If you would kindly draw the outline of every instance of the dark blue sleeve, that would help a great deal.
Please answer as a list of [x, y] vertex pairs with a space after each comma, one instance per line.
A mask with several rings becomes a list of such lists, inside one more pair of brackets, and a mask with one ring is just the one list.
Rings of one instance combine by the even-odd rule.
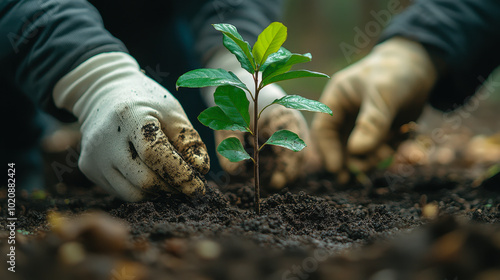
[[8, 83], [10, 87], [16, 89], [17, 94], [25, 94], [37, 104], [50, 113], [63, 120], [70, 120], [72, 116], [69, 112], [57, 109], [54, 104], [52, 97], [52, 91], [56, 82], [67, 73], [90, 57], [103, 52], [119, 51], [126, 52], [125, 46], [117, 39], [104, 29], [100, 15], [95, 8], [86, 1], [80, 0], [47, 0], [43, 1], [29, 0], [1, 0], [0, 5], [0, 78], [2, 83]]
[[467, 97], [471, 96], [487, 77], [500, 63], [500, 54], [498, 50], [500, 43], [500, 1], [496, 0], [416, 0], [414, 4], [392, 21], [381, 37], [382, 41], [395, 36], [402, 36], [422, 43], [431, 55], [440, 74], [439, 80], [430, 96], [430, 103], [439, 109], [446, 110], [457, 106], [465, 101]]

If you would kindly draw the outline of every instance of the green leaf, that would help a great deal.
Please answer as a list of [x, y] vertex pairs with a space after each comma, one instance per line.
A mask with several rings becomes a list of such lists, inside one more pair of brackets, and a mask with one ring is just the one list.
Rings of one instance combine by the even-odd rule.
[[290, 54], [292, 55], [288, 59], [284, 59], [280, 61], [277, 61], [271, 64], [263, 70], [263, 79], [285, 73], [286, 72], [290, 71], [291, 67], [296, 64], [302, 63], [309, 62], [311, 61], [312, 57], [310, 53], [305, 53], [307, 54]]
[[302, 139], [296, 134], [290, 131], [286, 130], [281, 130], [274, 133], [263, 145], [263, 146], [267, 144], [270, 145], [280, 146], [291, 150], [295, 152], [301, 151], [302, 149], [306, 147], [306, 145]]
[[333, 116], [332, 110], [327, 106], [319, 101], [311, 100], [301, 96], [297, 95], [288, 95], [278, 99], [274, 100], [272, 104], [278, 104], [283, 106], [287, 108], [315, 112], [327, 113]]
[[248, 42], [236, 41], [232, 39], [225, 34], [223, 34], [223, 44], [229, 51], [235, 55], [237, 59], [240, 63], [241, 67], [249, 72], [249, 73], [254, 74], [255, 72], [255, 63], [252, 55], [250, 51], [250, 46]]
[[252, 52], [256, 62], [259, 65], [263, 65], [266, 60], [270, 54], [277, 52], [285, 41], [287, 37], [287, 28], [281, 23], [277, 22], [273, 22], [259, 35], [257, 40], [253, 47]]
[[270, 54], [263, 65], [262, 64], [259, 70], [264, 73], [268, 66], [278, 63], [284, 64], [285, 63], [291, 58], [292, 54], [290, 51], [283, 47], [280, 47], [280, 48], [277, 52]]
[[298, 70], [294, 71], [291, 71], [281, 74], [274, 76], [269, 77], [263, 80], [262, 83], [263, 86], [273, 83], [281, 81], [299, 78], [310, 77], [322, 77], [329, 78], [329, 76], [325, 74], [317, 72], [306, 70]]
[[230, 85], [238, 87], [243, 89], [248, 90], [245, 84], [233, 73], [227, 71], [223, 69], [208, 69], [198, 69], [190, 71], [184, 74], [177, 80], [176, 85], [177, 89], [180, 87], [199, 88], [203, 87], [216, 86]]
[[228, 35], [229, 36], [234, 37], [234, 38], [239, 40], [243, 40], [243, 37], [238, 33], [237, 28], [233, 25], [225, 23], [220, 23], [222, 24], [213, 24], [214, 29]]
[[217, 150], [222, 156], [226, 157], [229, 161], [234, 162], [238, 162], [244, 160], [251, 159], [250, 155], [246, 152], [243, 146], [238, 138], [234, 137], [231, 137], [224, 140], [218, 145]]
[[214, 24], [213, 27], [224, 34], [223, 43], [226, 48], [232, 53], [236, 56], [242, 67], [249, 72], [253, 74], [255, 71], [255, 62], [251, 50], [249, 43], [243, 40], [242, 36], [238, 32], [235, 26], [228, 24]]
[[249, 130], [245, 126], [241, 126], [240, 124], [235, 123], [224, 113], [220, 107], [216, 106], [209, 108], [205, 110], [198, 116], [198, 120], [204, 125], [214, 130], [222, 130], [241, 131], [246, 132]]
[[214, 94], [214, 101], [229, 118], [232, 122], [244, 127], [248, 128], [249, 132], [250, 121], [249, 108], [249, 102], [244, 91], [239, 88], [231, 86], [222, 86], [217, 88]]
[[492, 177], [499, 173], [500, 173], [500, 164], [494, 164], [494, 165], [489, 167], [485, 173], [487, 179]]

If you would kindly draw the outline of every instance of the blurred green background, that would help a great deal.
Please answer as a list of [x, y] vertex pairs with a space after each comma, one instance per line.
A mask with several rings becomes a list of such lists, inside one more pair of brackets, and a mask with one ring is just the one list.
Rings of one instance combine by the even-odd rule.
[[[395, 7], [400, 11], [411, 5], [411, 0], [339, 0], [335, 1], [327, 0], [286, 0], [283, 23], [288, 27], [288, 38], [284, 46], [294, 53], [303, 53], [310, 52], [313, 58], [312, 62], [302, 65], [306, 69], [322, 72], [331, 75], [353, 63], [365, 56], [377, 42], [384, 28], [387, 24], [379, 19], [377, 15], [388, 15], [392, 18], [399, 13], [392, 13]], [[497, 122], [500, 103], [500, 88], [495, 87], [495, 92], [472, 113], [473, 117], [464, 123], [473, 127], [473, 132], [489, 134], [500, 131], [500, 122]], [[308, 78], [279, 83], [290, 94], [298, 94], [313, 99], [318, 99], [328, 79]], [[443, 119], [441, 112], [426, 109], [423, 120], [432, 122], [432, 126], [440, 126]], [[357, 48], [359, 53], [346, 57], [342, 50], [342, 45], [349, 45]], [[360, 31], [370, 38], [367, 43], [361, 46], [355, 42]], [[491, 78], [495, 81], [500, 81], [500, 72], [498, 68]], [[313, 114], [306, 112], [304, 114], [307, 120], [311, 121]]]
[[[284, 46], [293, 52], [298, 53], [310, 52], [313, 57], [312, 62], [302, 65], [306, 69], [322, 72], [330, 75], [336, 72], [358, 60], [368, 53], [371, 48], [376, 44], [379, 36], [385, 25], [379, 23], [372, 13], [396, 15], [389, 11], [394, 4], [401, 10], [409, 5], [410, 0], [354, 0], [350, 1], [342, 0], [338, 1], [324, 0], [286, 0], [283, 23], [288, 27], [288, 38]], [[279, 83], [289, 94], [299, 94], [314, 99], [318, 99], [327, 81], [326, 79], [308, 78]], [[346, 58], [341, 48], [342, 44], [357, 47], [360, 52]], [[366, 45], [356, 45], [356, 29], [363, 31], [369, 39]], [[311, 120], [311, 114], [306, 113], [306, 119]]]

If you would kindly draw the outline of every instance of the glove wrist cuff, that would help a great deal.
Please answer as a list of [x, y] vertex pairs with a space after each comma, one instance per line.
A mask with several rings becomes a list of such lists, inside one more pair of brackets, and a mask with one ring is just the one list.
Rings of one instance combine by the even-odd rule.
[[97, 97], [105, 92], [106, 86], [125, 80], [134, 75], [141, 74], [138, 64], [134, 58], [127, 54], [122, 52], [112, 52], [108, 53], [102, 53], [90, 58], [78, 66], [59, 80], [56, 84], [53, 90], [53, 97], [55, 104], [58, 108], [63, 108], [73, 113], [76, 117], [80, 118], [81, 110], [75, 110], [75, 105], [77, 102], [82, 103], [89, 103], [85, 100], [93, 100]]

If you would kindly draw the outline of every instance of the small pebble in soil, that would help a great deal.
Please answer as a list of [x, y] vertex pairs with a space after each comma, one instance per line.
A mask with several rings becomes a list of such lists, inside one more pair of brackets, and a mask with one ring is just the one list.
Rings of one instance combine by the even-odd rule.
[[457, 231], [453, 231], [446, 234], [438, 239], [435, 243], [431, 249], [431, 255], [437, 260], [444, 263], [448, 262], [452, 262], [456, 256], [460, 255], [460, 250], [462, 250], [466, 237], [463, 232]]
[[70, 241], [80, 240], [86, 249], [96, 252], [122, 252], [127, 246], [127, 241], [129, 237], [128, 230], [123, 224], [106, 213], [93, 211], [85, 213], [75, 217], [69, 217], [57, 212], [53, 212], [49, 213], [48, 220], [54, 232], [63, 240]]
[[187, 244], [185, 239], [177, 238], [170, 238], [172, 239], [167, 239], [165, 242], [165, 247], [166, 251], [176, 256], [183, 256], [187, 249]]
[[82, 244], [77, 242], [67, 242], [62, 245], [58, 248], [59, 256], [60, 260], [65, 264], [70, 265], [75, 265], [83, 261], [84, 260], [86, 255], [85, 250]]
[[221, 249], [219, 244], [213, 241], [209, 240], [202, 240], [201, 242], [200, 240], [196, 246], [196, 251], [199, 257], [206, 260], [212, 260], [218, 258], [221, 252]]
[[422, 209], [422, 214], [423, 218], [431, 219], [435, 219], [438, 215], [439, 211], [438, 205], [435, 203], [428, 203], [430, 204], [426, 204]]

